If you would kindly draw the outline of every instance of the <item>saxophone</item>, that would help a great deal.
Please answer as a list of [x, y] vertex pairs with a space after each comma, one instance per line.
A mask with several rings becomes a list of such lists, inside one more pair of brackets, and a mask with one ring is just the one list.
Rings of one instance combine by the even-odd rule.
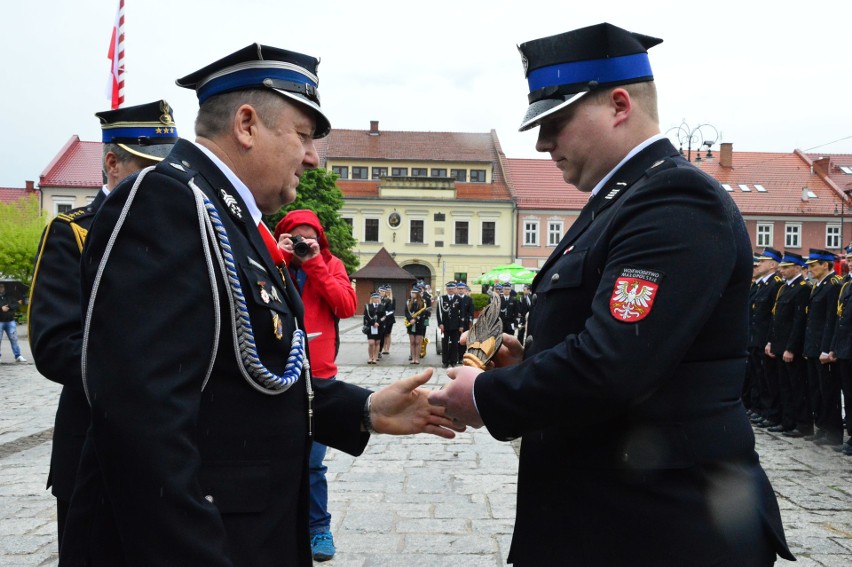
[[404, 323], [407, 328], [411, 326], [416, 321], [417, 317], [423, 313], [427, 308], [427, 306], [424, 306], [424, 307], [412, 314], [412, 316], [410, 320], [406, 320]]

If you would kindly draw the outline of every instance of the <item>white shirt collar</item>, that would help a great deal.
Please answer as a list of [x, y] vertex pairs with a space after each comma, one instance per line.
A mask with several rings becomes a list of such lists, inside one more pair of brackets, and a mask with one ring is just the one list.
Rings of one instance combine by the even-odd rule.
[[653, 136], [642, 142], [636, 146], [612, 169], [605, 175], [593, 189], [591, 193], [592, 197], [596, 195], [600, 190], [611, 178], [617, 170], [629, 160], [645, 148], [659, 140], [666, 139], [664, 135], [660, 133]]
[[254, 197], [249, 189], [223, 161], [210, 150], [204, 146], [197, 143], [193, 142], [195, 146], [205, 154], [220, 170], [234, 187], [245, 203], [249, 213], [256, 226], [262, 219], [262, 214], [257, 205]]
[[763, 283], [765, 283], [769, 281], [775, 274], [775, 272], [770, 272], [760, 280]]

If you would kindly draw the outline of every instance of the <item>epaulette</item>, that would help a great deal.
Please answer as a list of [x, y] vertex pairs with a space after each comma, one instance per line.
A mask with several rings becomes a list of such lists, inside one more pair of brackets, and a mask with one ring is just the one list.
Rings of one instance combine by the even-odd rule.
[[188, 163], [186, 161], [180, 162], [176, 159], [171, 159], [167, 158], [159, 163], [156, 167], [156, 169], [168, 176], [178, 179], [187, 184], [198, 172]]
[[810, 285], [807, 281], [803, 280], [800, 280], [800, 286], [805, 286]]
[[774, 281], [778, 282], [782, 282], [783, 281], [781, 277], [777, 275], [774, 276]]
[[657, 161], [653, 164], [646, 170], [644, 174], [646, 177], [650, 177], [663, 171], [677, 167], [677, 163], [673, 159], [669, 158], [665, 158]]
[[82, 208], [77, 208], [67, 212], [68, 213], [61, 213], [56, 216], [56, 219], [64, 222], [69, 223], [73, 222], [90, 212], [88, 207], [80, 207]]
[[834, 284], [839, 284], [842, 282], [842, 278], [841, 278], [837, 275], [835, 274], [831, 276], [831, 282]]

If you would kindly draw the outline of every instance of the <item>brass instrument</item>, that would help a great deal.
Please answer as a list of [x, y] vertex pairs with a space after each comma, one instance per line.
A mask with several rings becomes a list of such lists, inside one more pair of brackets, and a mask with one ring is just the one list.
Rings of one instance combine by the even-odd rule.
[[420, 353], [420, 358], [424, 358], [426, 355], [427, 345], [429, 344], [429, 340], [428, 338], [424, 336], [421, 344]]
[[411, 320], [405, 320], [404, 324], [407, 328], [411, 326], [416, 321], [417, 317], [423, 313], [428, 307], [429, 306], [424, 306], [424, 307], [412, 314]]

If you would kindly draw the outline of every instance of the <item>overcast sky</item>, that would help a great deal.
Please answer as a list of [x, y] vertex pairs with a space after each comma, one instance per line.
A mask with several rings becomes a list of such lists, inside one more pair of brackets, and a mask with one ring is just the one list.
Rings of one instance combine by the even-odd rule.
[[[264, 0], [126, 0], [126, 106], [165, 98], [172, 106], [181, 136], [191, 138], [196, 105], [195, 93], [176, 87], [174, 80], [255, 41], [320, 57], [320, 89], [323, 108], [336, 128], [367, 129], [372, 119], [388, 130], [486, 132], [495, 129], [507, 157], [547, 157], [534, 153], [535, 131], [516, 132], [526, 106], [527, 89], [516, 44], [603, 21], [665, 40], [649, 52], [660, 95], [662, 131], [686, 122], [691, 126], [709, 122], [735, 150], [789, 152], [797, 148], [820, 153], [852, 153], [852, 76], [849, 32], [852, 4], [849, 0], [797, 3], [736, 0], [695, 1], [611, 0], [606, 2], [465, 0], [418, 2], [306, 0], [300, 3]], [[0, 97], [0, 186], [22, 187], [25, 180], [35, 180], [71, 136], [98, 142], [101, 134], [94, 112], [110, 108], [105, 92], [109, 76], [108, 45], [119, 0], [6, 2], [0, 39], [4, 76]]]

